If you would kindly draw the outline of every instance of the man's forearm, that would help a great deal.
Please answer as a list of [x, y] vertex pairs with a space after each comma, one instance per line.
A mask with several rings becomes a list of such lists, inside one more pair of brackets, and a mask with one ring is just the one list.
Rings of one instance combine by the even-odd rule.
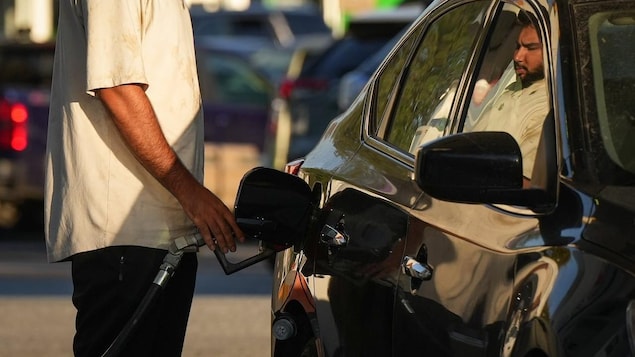
[[110, 113], [114, 123], [133, 154], [146, 169], [152, 175], [178, 199], [181, 196], [179, 190], [198, 182], [184, 166], [168, 143], [159, 124], [154, 111], [143, 89], [140, 85], [131, 84], [97, 90], [97, 95]]
[[210, 249], [215, 250], [218, 246], [224, 253], [236, 250], [235, 239], [244, 241], [244, 234], [238, 226], [232, 213], [219, 198], [198, 182], [182, 163], [174, 151], [169, 145], [162, 131], [152, 107], [142, 87], [138, 85], [125, 85], [111, 88], [98, 90], [97, 95], [111, 114], [112, 119], [133, 154], [149, 173], [157, 179], [179, 202], [188, 216], [194, 224]]

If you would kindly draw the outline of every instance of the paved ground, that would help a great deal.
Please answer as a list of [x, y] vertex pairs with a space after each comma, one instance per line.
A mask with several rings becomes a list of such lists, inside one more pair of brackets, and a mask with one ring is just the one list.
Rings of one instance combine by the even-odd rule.
[[[219, 356], [236, 357], [269, 355], [269, 318], [266, 313], [269, 308], [269, 300], [261, 296], [252, 297], [244, 296], [197, 296], [194, 300], [183, 356], [187, 357], [200, 356]], [[63, 357], [72, 356], [71, 344], [74, 328], [73, 324], [74, 310], [69, 298], [61, 296], [46, 296], [30, 297], [0, 297], [0, 313], [3, 321], [0, 325], [0, 357]]]
[[[0, 357], [63, 357], [72, 356], [71, 343], [74, 330], [73, 322], [74, 310], [70, 300], [71, 285], [69, 276], [70, 264], [47, 264], [44, 258], [44, 252], [39, 243], [11, 244], [0, 242]], [[238, 357], [249, 356], [269, 356], [270, 302], [271, 274], [266, 262], [226, 277], [210, 252], [200, 252], [199, 257], [200, 264], [197, 290], [193, 304], [183, 357], [202, 356]]]
[[[72, 287], [70, 279], [70, 267], [68, 263], [48, 264], [46, 260], [41, 227], [26, 227], [30, 232], [16, 232], [0, 229], [0, 357], [63, 357], [72, 356], [71, 343], [74, 330], [74, 310], [70, 298]], [[202, 356], [238, 357], [251, 356], [269, 356], [271, 272], [266, 262], [226, 277], [211, 252], [203, 251], [199, 255], [199, 273], [183, 357]], [[258, 155], [256, 149], [248, 145], [206, 145], [206, 170], [205, 185], [216, 193], [229, 207], [233, 206], [239, 181], [245, 172], [258, 165]], [[256, 251], [254, 244], [238, 252], [235, 262]]]

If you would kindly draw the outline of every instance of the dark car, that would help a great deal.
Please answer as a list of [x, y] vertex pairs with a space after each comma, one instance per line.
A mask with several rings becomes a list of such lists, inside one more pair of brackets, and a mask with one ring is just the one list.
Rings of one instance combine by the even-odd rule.
[[274, 47], [266, 40], [260, 38], [250, 37], [237, 38], [218, 36], [196, 38], [196, 47], [209, 48], [227, 53], [231, 53], [239, 56], [258, 71], [265, 75], [274, 86], [278, 85], [285, 75], [293, 58], [297, 51], [304, 50], [312, 51], [324, 48], [330, 44], [330, 41], [318, 41], [300, 45], [297, 47], [282, 48]]
[[204, 5], [192, 5], [190, 9], [194, 34], [194, 38], [203, 38], [207, 37], [241, 39], [261, 39], [270, 46], [280, 48], [291, 48], [309, 42], [332, 41], [332, 31], [326, 24], [321, 14], [316, 7], [309, 6], [282, 8], [270, 8], [255, 4], [245, 10], [222, 10], [214, 9], [210, 10]]
[[340, 78], [377, 52], [397, 34], [413, 22], [423, 9], [423, 4], [414, 3], [391, 9], [376, 10], [359, 14], [351, 19], [346, 34], [323, 49], [302, 50], [303, 62], [297, 72], [289, 71], [286, 78], [280, 83], [278, 94], [272, 106], [272, 121], [277, 131], [272, 131], [271, 144], [268, 150], [271, 160], [270, 166], [281, 169], [287, 161], [306, 155], [317, 142], [329, 123], [340, 111], [338, 105], [338, 86]]
[[44, 182], [44, 156], [46, 141], [51, 78], [54, 50], [54, 45], [50, 43], [43, 44], [16, 42], [0, 43], [0, 227], [14, 226], [23, 217], [26, 225], [37, 226], [43, 224], [41, 200], [43, 196]]
[[262, 152], [265, 136], [265, 129], [268, 125], [269, 109], [274, 90], [269, 78], [262, 72], [258, 70], [244, 57], [232, 51], [201, 44], [197, 44], [196, 49], [197, 61], [205, 121], [205, 141], [217, 143], [242, 143], [253, 144]]
[[234, 48], [227, 48], [215, 42], [197, 42], [195, 47], [204, 116], [205, 166], [205, 185], [218, 195], [228, 206], [232, 207], [237, 186], [240, 178], [247, 170], [261, 162], [264, 146], [266, 129], [269, 125], [269, 112], [274, 90], [270, 77], [258, 68], [243, 54]]
[[405, 32], [405, 28], [371, 56], [363, 60], [357, 67], [341, 76], [338, 83], [337, 94], [337, 101], [338, 109], [340, 113], [346, 110], [363, 89], [372, 75]]
[[[51, 79], [53, 66], [54, 44], [16, 43], [0, 44], [0, 227], [11, 227], [21, 222], [36, 230], [43, 222], [44, 167]], [[264, 133], [269, 121], [269, 108], [273, 93], [273, 86], [269, 78], [235, 51], [216, 44], [198, 43], [196, 48], [205, 122], [205, 140], [208, 144], [233, 145], [231, 149], [225, 150], [208, 148], [206, 152], [207, 172], [223, 171], [222, 177], [218, 174], [206, 180], [206, 184], [215, 189], [221, 197], [231, 197], [225, 201], [231, 206], [235, 187], [227, 183], [236, 181], [250, 166], [258, 163], [264, 146]]]
[[[446, 0], [433, 2], [393, 49], [350, 109], [332, 121], [322, 138], [305, 159], [287, 164], [287, 173], [269, 168], [256, 168], [243, 178], [236, 205], [237, 220], [262, 222], [254, 234], [277, 253], [272, 298], [272, 356], [631, 356], [635, 354], [635, 183], [635, 73], [632, 56], [635, 49], [635, 2], [628, 0], [533, 0], [513, 1]], [[495, 112], [508, 113], [498, 125], [512, 124], [508, 130], [473, 130], [481, 120], [493, 120]], [[523, 119], [529, 117], [541, 118], [536, 124]]]

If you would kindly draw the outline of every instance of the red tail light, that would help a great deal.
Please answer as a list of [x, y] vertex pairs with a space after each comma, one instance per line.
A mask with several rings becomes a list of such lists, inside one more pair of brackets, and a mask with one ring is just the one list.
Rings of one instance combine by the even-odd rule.
[[281, 82], [281, 83], [279, 87], [279, 96], [284, 99], [288, 99], [290, 96], [293, 90], [294, 85], [294, 81], [292, 80], [286, 79]]
[[279, 96], [284, 99], [288, 99], [290, 97], [294, 90], [299, 89], [318, 90], [322, 90], [328, 88], [328, 81], [321, 79], [305, 78], [303, 79], [286, 79], [282, 81], [279, 87]]
[[6, 150], [21, 151], [25, 150], [28, 144], [28, 133], [27, 126], [29, 115], [27, 107], [21, 103], [12, 103], [5, 100], [0, 100], [0, 150]]

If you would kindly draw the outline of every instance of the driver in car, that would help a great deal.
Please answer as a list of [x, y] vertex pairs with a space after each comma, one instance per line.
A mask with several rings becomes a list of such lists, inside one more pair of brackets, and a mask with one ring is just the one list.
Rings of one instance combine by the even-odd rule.
[[[505, 87], [500, 95], [493, 98], [485, 107], [473, 127], [470, 131], [502, 131], [510, 133], [518, 143], [521, 150], [524, 181], [524, 187], [529, 187], [529, 180], [531, 176], [542, 126], [549, 109], [547, 91], [544, 77], [543, 56], [543, 48], [540, 36], [535, 24], [530, 15], [521, 12], [518, 17], [521, 29], [516, 42], [516, 48], [513, 54], [513, 72], [511, 66], [505, 72], [500, 81]], [[511, 84], [505, 85], [510, 81], [505, 81], [505, 77], [516, 74], [511, 80]]]

